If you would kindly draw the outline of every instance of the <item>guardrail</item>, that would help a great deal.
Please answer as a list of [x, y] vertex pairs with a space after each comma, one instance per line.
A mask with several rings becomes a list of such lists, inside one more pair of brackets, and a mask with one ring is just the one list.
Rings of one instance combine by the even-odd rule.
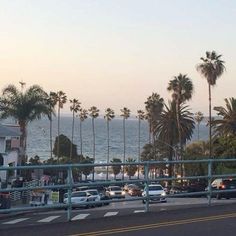
[[[67, 174], [66, 183], [54, 185], [54, 184], [42, 186], [18, 187], [0, 189], [0, 193], [11, 193], [15, 191], [22, 192], [22, 197], [26, 191], [52, 190], [65, 190], [68, 194], [68, 203], [58, 203], [36, 207], [28, 206], [19, 207], [7, 209], [0, 209], [0, 213], [5, 213], [23, 211], [64, 208], [67, 209], [67, 220], [71, 221], [72, 206], [71, 197], [73, 189], [77, 187], [88, 186], [94, 186], [123, 185], [126, 183], [136, 183], [141, 182], [145, 184], [146, 197], [135, 197], [128, 199], [119, 199], [103, 200], [102, 203], [129, 201], [145, 200], [145, 211], [149, 212], [149, 203], [152, 198], [149, 194], [148, 188], [150, 183], [153, 181], [159, 182], [168, 181], [168, 182], [176, 180], [180, 181], [184, 181], [198, 179], [204, 179], [208, 181], [208, 186], [206, 191], [175, 194], [169, 194], [164, 197], [169, 198], [179, 196], [180, 197], [189, 196], [206, 195], [208, 199], [207, 203], [210, 207], [211, 203], [212, 195], [219, 193], [235, 192], [236, 189], [228, 190], [212, 190], [211, 184], [213, 180], [217, 178], [236, 177], [236, 173], [216, 175], [212, 173], [212, 167], [214, 163], [236, 162], [236, 159], [202, 159], [204, 160], [160, 161], [142, 162], [126, 163], [92, 164], [76, 164], [54, 165], [21, 166], [13, 167], [7, 167], [1, 166], [0, 171], [17, 170], [16, 171], [42, 169], [50, 169], [60, 171], [64, 170]], [[90, 167], [92, 168], [96, 167], [119, 166], [130, 166], [133, 165], [143, 168], [144, 176], [143, 178], [115, 180], [89, 182], [81, 182], [75, 183], [73, 180], [73, 169], [78, 168]], [[208, 171], [207, 175], [201, 176], [167, 177], [169, 176], [158, 177], [152, 180], [149, 175], [150, 166], [171, 165], [173, 166], [183, 164], [197, 164], [200, 163], [205, 163]], [[87, 205], [93, 205], [95, 202], [88, 202]]]

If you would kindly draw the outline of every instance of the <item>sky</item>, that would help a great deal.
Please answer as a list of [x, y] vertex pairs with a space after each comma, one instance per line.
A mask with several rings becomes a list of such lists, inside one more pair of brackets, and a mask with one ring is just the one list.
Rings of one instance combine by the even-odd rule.
[[[196, 66], [200, 61], [200, 57], [205, 57], [205, 52], [215, 50], [218, 54], [222, 54], [222, 58], [225, 62], [226, 72], [218, 80], [212, 91], [212, 106], [224, 106], [224, 98], [235, 97], [236, 85], [236, 68], [234, 64], [236, 60], [236, 0], [164, 0], [39, 0], [0, 0], [0, 90], [10, 84], [14, 84], [20, 88], [19, 81], [24, 81], [27, 87], [36, 84], [41, 85], [46, 92], [63, 90], [69, 99], [78, 98], [83, 108], [97, 106], [102, 114], [107, 107], [113, 108], [119, 117], [121, 108], [127, 107], [131, 110], [131, 114], [136, 115], [138, 109], [144, 109], [144, 101], [154, 92], [158, 93], [167, 102], [172, 96], [167, 90], [168, 82], [180, 73], [185, 74], [192, 80], [194, 87], [193, 99], [188, 103], [192, 112], [202, 111], [204, 115], [208, 115], [208, 88], [207, 81], [196, 70]], [[63, 108], [63, 113], [69, 113], [69, 103]]]

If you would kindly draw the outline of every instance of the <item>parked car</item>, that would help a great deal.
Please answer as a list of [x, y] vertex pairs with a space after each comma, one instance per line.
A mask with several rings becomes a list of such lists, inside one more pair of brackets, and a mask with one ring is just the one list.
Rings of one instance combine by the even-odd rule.
[[131, 196], [142, 196], [142, 190], [136, 185], [132, 185], [132, 186], [128, 188], [128, 194]]
[[[90, 204], [87, 203], [90, 201], [92, 201], [93, 198], [90, 198], [89, 200], [90, 195], [91, 194], [89, 194], [85, 191], [76, 191], [71, 193], [71, 198], [72, 208], [81, 207], [89, 208]], [[66, 193], [64, 194], [64, 198], [63, 202], [66, 204], [67, 204], [69, 199], [68, 198], [68, 193]]]
[[125, 191], [119, 186], [109, 186], [106, 191], [106, 195], [111, 199], [116, 198], [125, 198]]
[[235, 190], [235, 191], [230, 192], [218, 193], [212, 194], [212, 196], [214, 196], [218, 199], [224, 198], [229, 199], [232, 197], [236, 197], [236, 184], [236, 179], [228, 178], [217, 178], [219, 179], [215, 179], [211, 184], [212, 191], [213, 190]]
[[[159, 184], [150, 184], [152, 185], [148, 185], [148, 192], [149, 198], [150, 196], [149, 202], [166, 202], [166, 197], [165, 199], [166, 193], [163, 187]], [[148, 196], [147, 195], [147, 188], [145, 187], [143, 192], [142, 195], [144, 197]], [[143, 203], [147, 202], [145, 201], [147, 200], [143, 200]]]

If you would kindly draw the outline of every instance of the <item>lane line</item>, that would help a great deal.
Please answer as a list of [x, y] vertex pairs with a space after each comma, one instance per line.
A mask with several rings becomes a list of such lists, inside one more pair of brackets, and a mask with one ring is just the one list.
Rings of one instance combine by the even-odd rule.
[[47, 223], [53, 221], [53, 220], [58, 218], [62, 216], [49, 216], [49, 217], [36, 221], [38, 222]]
[[146, 211], [144, 210], [135, 210], [134, 213], [144, 213]]
[[14, 224], [30, 219], [28, 218], [21, 218], [17, 219], [10, 221], [2, 223], [3, 224]]
[[233, 213], [231, 214], [218, 215], [212, 216], [204, 217], [188, 219], [183, 220], [171, 221], [167, 222], [157, 223], [146, 225], [140, 225], [127, 227], [121, 228], [117, 228], [99, 231], [90, 232], [86, 233], [76, 234], [70, 235], [73, 236], [94, 236], [94, 235], [98, 236], [107, 235], [111, 234], [112, 235], [116, 233], [120, 233], [136, 231], [150, 229], [158, 228], [163, 227], [181, 225], [195, 223], [202, 222], [218, 220], [230, 218], [236, 218], [236, 213]]
[[119, 213], [117, 212], [107, 212], [104, 216], [104, 217], [108, 217], [117, 215]]
[[79, 220], [84, 219], [90, 215], [91, 214], [79, 214], [77, 215], [71, 219], [72, 221], [77, 220]]

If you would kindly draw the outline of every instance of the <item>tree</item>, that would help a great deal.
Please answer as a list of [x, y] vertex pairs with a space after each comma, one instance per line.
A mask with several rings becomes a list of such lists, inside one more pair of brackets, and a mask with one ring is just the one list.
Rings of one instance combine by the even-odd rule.
[[83, 147], [82, 132], [82, 124], [84, 121], [85, 120], [88, 118], [88, 111], [86, 109], [82, 109], [82, 107], [79, 112], [81, 113], [79, 113], [80, 125], [80, 152], [82, 156], [83, 154]]
[[225, 70], [224, 61], [221, 60], [222, 55], [216, 55], [218, 54], [214, 51], [211, 52], [207, 51], [206, 54], [206, 58], [201, 57], [200, 59], [202, 62], [197, 65], [197, 71], [201, 73], [200, 74], [206, 78], [208, 83], [209, 103], [209, 142], [210, 158], [212, 158], [212, 124], [211, 105], [211, 87], [215, 85], [216, 84], [216, 80], [223, 74]]
[[197, 127], [198, 129], [197, 128], [198, 138], [198, 142], [199, 140], [199, 128], [200, 124], [204, 118], [203, 113], [199, 111], [195, 113], [195, 117], [194, 118], [197, 123]]
[[[98, 107], [92, 106], [89, 110], [90, 113], [89, 114], [92, 119], [92, 124], [93, 140], [93, 157], [95, 163], [95, 128], [94, 121], [99, 115], [99, 109], [96, 108]], [[93, 181], [94, 179], [94, 168], [93, 170]]]
[[[116, 165], [112, 166], [113, 173], [114, 175], [114, 179], [116, 180], [116, 176], [120, 173], [121, 169], [121, 165], [120, 165]], [[120, 164], [123, 162], [118, 158], [113, 158], [111, 161], [111, 163], [115, 164], [119, 164], [120, 162]]]
[[[191, 80], [186, 75], [178, 74], [180, 75], [174, 77], [174, 79], [169, 82], [167, 89], [168, 91], [172, 92], [172, 98], [174, 102], [175, 100], [176, 110], [176, 115], [178, 130], [179, 143], [180, 151], [180, 159], [182, 160], [183, 145], [182, 140], [182, 134], [180, 122], [180, 106], [183, 102], [184, 103], [192, 98], [193, 89], [193, 85]], [[181, 176], [183, 176], [183, 169], [181, 164]]]
[[[130, 180], [132, 176], [134, 176], [138, 168], [137, 169], [137, 165], [126, 165], [125, 167], [125, 171], [129, 177]], [[129, 158], [126, 160], [126, 163], [135, 163], [135, 159]]]
[[62, 91], [58, 91], [55, 95], [55, 100], [57, 105], [58, 103], [58, 136], [57, 143], [58, 141], [57, 148], [57, 154], [56, 156], [58, 157], [58, 161], [59, 163], [60, 151], [60, 111], [63, 107], [66, 102], [67, 102], [67, 98], [66, 94]]
[[[62, 134], [61, 133], [59, 137], [57, 136], [55, 140], [53, 151], [53, 153], [54, 155], [58, 157], [58, 164], [60, 160], [58, 156], [57, 156], [58, 152], [57, 153], [58, 147], [58, 143], [60, 144], [60, 153], [60, 157], [66, 157], [68, 161], [69, 160], [70, 164], [73, 160], [73, 158], [77, 157], [78, 156], [77, 152], [77, 148], [76, 145], [72, 143], [70, 139], [66, 136]], [[71, 145], [72, 147], [72, 160], [71, 158], [70, 160], [71, 152]], [[58, 141], [58, 139], [60, 139], [60, 143]]]
[[[81, 170], [84, 175], [85, 175], [85, 179], [87, 180], [87, 176], [91, 174], [91, 172], [95, 169], [91, 166], [83, 166], [85, 167], [81, 167]], [[92, 164], [94, 163], [94, 159], [87, 156], [86, 157], [82, 157], [81, 162], [81, 164]]]
[[[169, 161], [172, 161], [174, 154], [174, 147], [178, 144], [179, 140], [178, 131], [178, 127], [176, 115], [176, 106], [175, 101], [170, 101], [168, 107], [165, 103], [163, 110], [161, 114], [160, 119], [155, 131], [156, 135], [156, 139], [157, 139], [169, 145], [169, 158], [168, 156]], [[189, 110], [187, 105], [180, 104], [180, 109], [179, 115], [180, 121], [180, 125], [182, 132], [181, 139], [182, 137], [182, 143], [185, 144], [187, 140], [191, 140], [192, 135], [195, 124], [194, 120], [192, 116], [193, 115]], [[169, 170], [168, 170], [170, 178], [172, 175], [172, 165], [169, 165]]]
[[[107, 164], [109, 164], [109, 155], [110, 143], [109, 145], [110, 138], [110, 134], [109, 123], [115, 116], [114, 112], [111, 108], [107, 108], [105, 111], [105, 114], [104, 119], [106, 120], [107, 126]], [[108, 179], [108, 167], [110, 166], [107, 166], [106, 179]]]
[[[125, 125], [125, 120], [129, 118], [130, 116], [130, 110], [128, 108], [124, 107], [125, 108], [121, 109], [121, 117], [123, 117], [123, 134], [124, 148], [123, 163], [125, 163], [126, 155], [126, 135], [125, 130], [126, 132]], [[122, 177], [124, 180], [124, 166], [123, 169], [123, 177]]]
[[236, 134], [236, 99], [232, 97], [233, 98], [225, 99], [224, 99], [226, 107], [218, 106], [213, 108], [217, 113], [218, 116], [220, 116], [220, 118], [215, 118], [213, 122], [212, 120], [212, 124], [215, 129], [215, 133], [218, 135], [228, 136], [230, 135], [235, 136]]
[[151, 136], [154, 144], [155, 138], [155, 128], [157, 124], [159, 119], [160, 119], [160, 115], [162, 111], [164, 105], [164, 101], [163, 98], [161, 98], [159, 94], [155, 93], [152, 93], [152, 95], [148, 97], [146, 102], [145, 103], [146, 114], [146, 118], [149, 124], [149, 143], [151, 143]]
[[14, 85], [9, 85], [3, 89], [2, 96], [0, 99], [0, 118], [4, 119], [10, 117], [14, 118], [20, 126], [21, 136], [21, 146], [23, 149], [23, 156], [25, 157], [26, 153], [27, 139], [27, 126], [29, 122], [39, 119], [43, 116], [47, 116], [47, 118], [52, 111], [53, 113], [53, 109], [48, 105], [47, 100], [48, 95], [40, 86], [36, 85], [31, 86], [24, 92], [23, 90], [19, 91]]
[[72, 147], [74, 136], [74, 123], [75, 113], [77, 113], [78, 112], [80, 108], [80, 104], [82, 104], [76, 99], [72, 99], [74, 100], [70, 100], [70, 102], [72, 105], [71, 104], [70, 109], [72, 112], [72, 137], [71, 142], [70, 155], [70, 159], [72, 159]]
[[[138, 125], [138, 162], [140, 162], [141, 153], [140, 148], [140, 135], [141, 121], [145, 119], [145, 112], [143, 110], [139, 110], [137, 111]], [[138, 170], [138, 178], [139, 180], [140, 169], [139, 171], [140, 167], [139, 165]]]
[[50, 158], [52, 158], [52, 148], [53, 150], [52, 145], [52, 116], [55, 115], [54, 110], [54, 109], [56, 105], [56, 93], [54, 92], [50, 92], [47, 99], [47, 102], [49, 106], [51, 111], [48, 116], [50, 123]]

